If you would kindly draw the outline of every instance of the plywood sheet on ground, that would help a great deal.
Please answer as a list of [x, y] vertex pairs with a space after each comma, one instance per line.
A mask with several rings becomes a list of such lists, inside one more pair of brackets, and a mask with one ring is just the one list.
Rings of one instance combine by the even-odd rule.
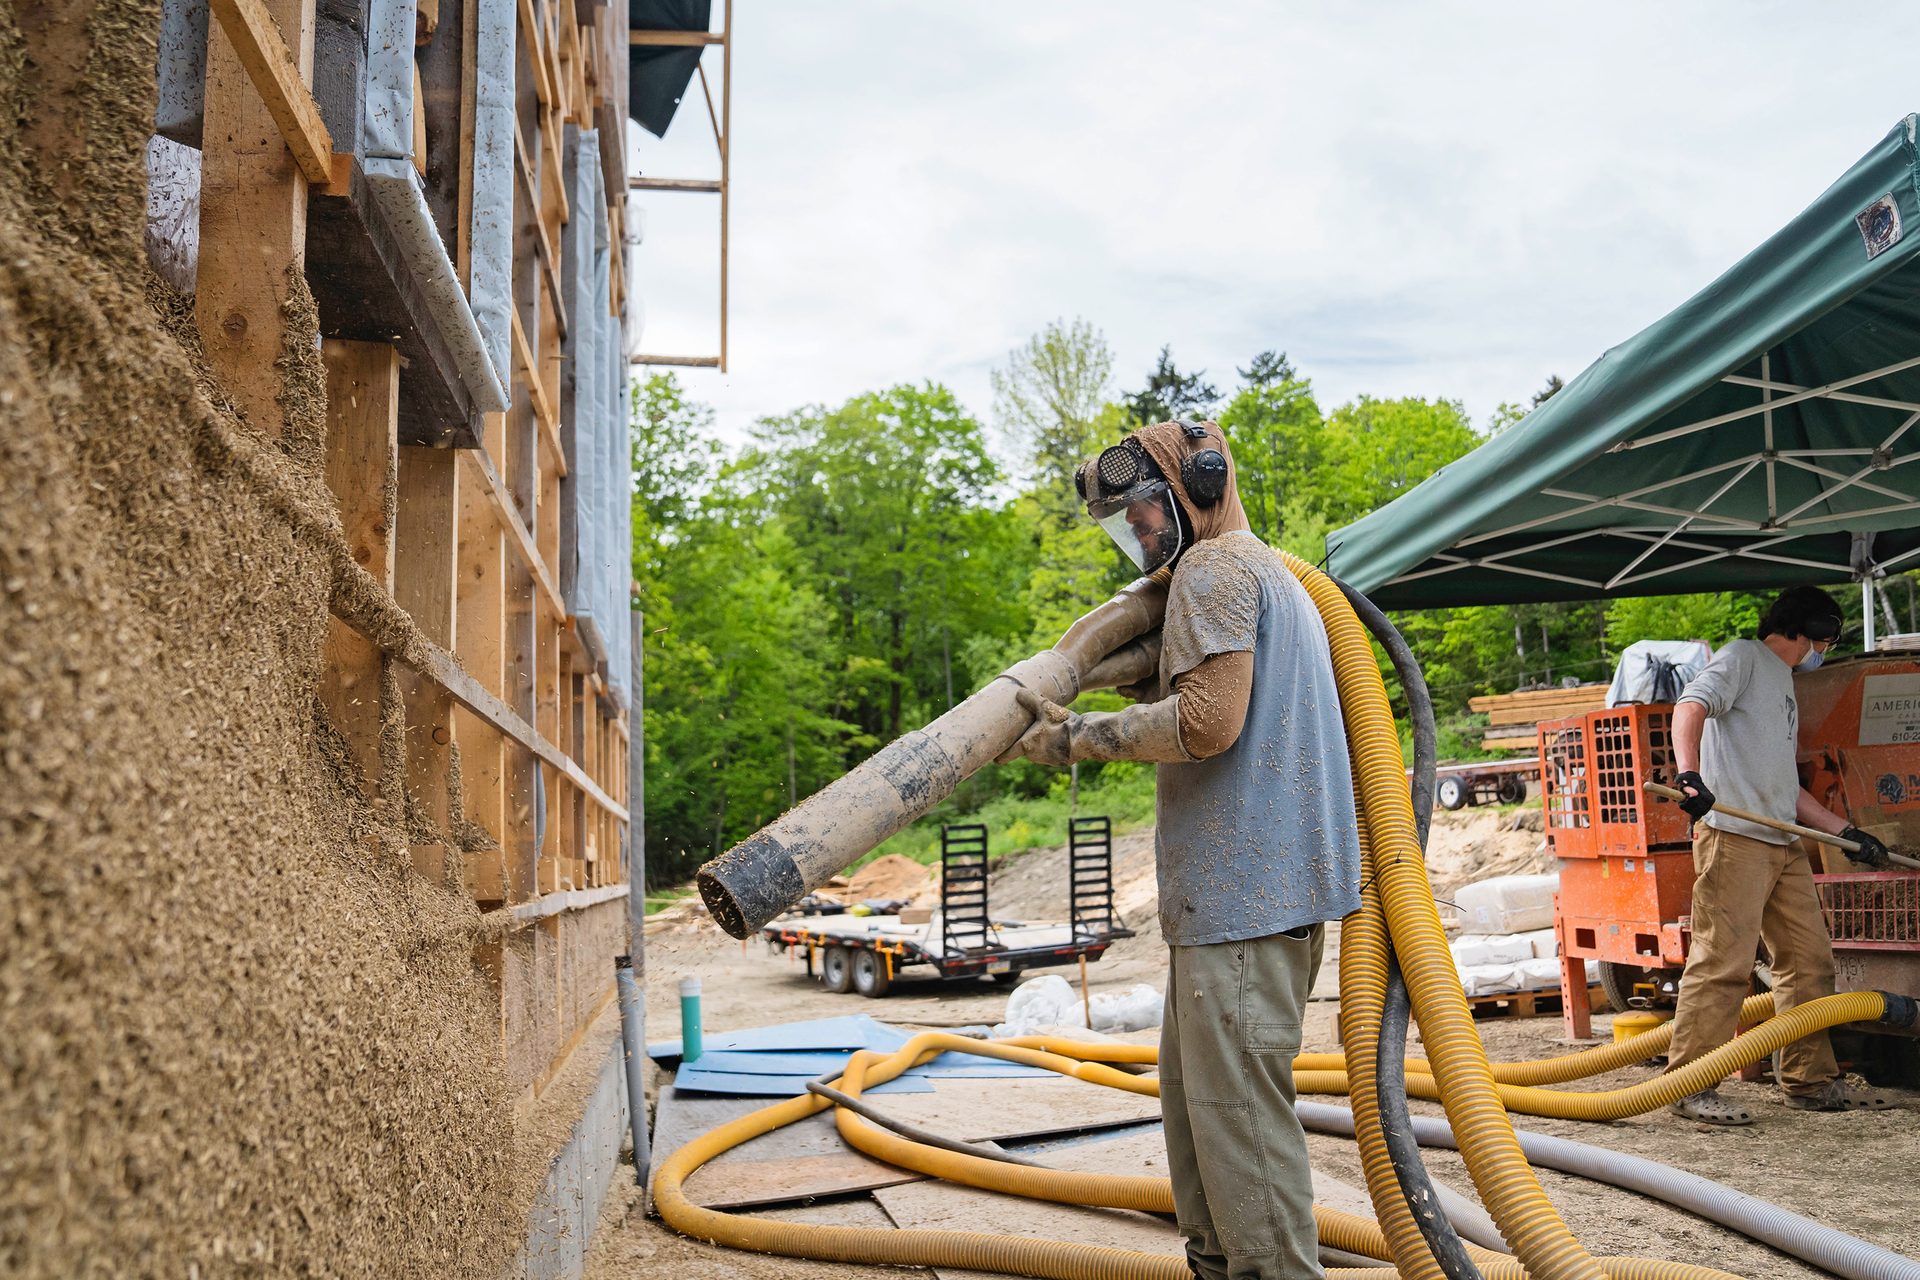
[[1061, 1077], [1008, 1080], [936, 1079], [933, 1093], [885, 1098], [886, 1114], [948, 1136], [971, 1140], [1027, 1137], [1159, 1119], [1159, 1099]]
[[[822, 1112], [750, 1141], [705, 1165], [687, 1180], [686, 1193], [693, 1202], [707, 1208], [728, 1209], [793, 1202], [918, 1180], [920, 1175], [875, 1161], [847, 1147], [835, 1130], [831, 1112]], [[656, 1170], [673, 1151], [704, 1132], [767, 1105], [764, 1099], [681, 1095], [672, 1087], [663, 1090], [656, 1110], [652, 1160]]]
[[[1047, 1203], [936, 1181], [878, 1189], [873, 1196], [899, 1227], [973, 1231], [1029, 1238], [1058, 1240], [1177, 1257], [1185, 1250], [1174, 1223], [1152, 1214]], [[1118, 1175], [1166, 1177], [1167, 1171], [1163, 1134], [1155, 1128], [1105, 1140], [1097, 1139], [1047, 1150], [1042, 1157], [1051, 1167]], [[1370, 1218], [1373, 1210], [1365, 1191], [1315, 1170], [1313, 1176], [1315, 1202], [1321, 1205]], [[991, 1273], [943, 1267], [934, 1271], [939, 1280], [991, 1280]]]

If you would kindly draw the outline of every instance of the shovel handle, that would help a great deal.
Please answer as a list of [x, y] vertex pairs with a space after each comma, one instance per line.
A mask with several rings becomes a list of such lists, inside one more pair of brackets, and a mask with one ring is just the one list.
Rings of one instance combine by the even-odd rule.
[[[1854, 853], [1861, 849], [1858, 843], [1793, 822], [1783, 821], [1730, 806], [1716, 801], [1712, 807], [1713, 811], [1785, 832], [1806, 837]], [[1653, 782], [1644, 783], [1644, 790], [1652, 794], [1676, 801], [1687, 799], [1687, 793], [1680, 789]]]
[[[1716, 812], [1837, 847], [1850, 854], [1859, 852], [1860, 847], [1858, 843], [1796, 823], [1779, 820], [1716, 802], [1712, 807]], [[1680, 789], [1653, 782], [1643, 783], [1643, 789], [1650, 794], [1677, 801], [1687, 798], [1686, 793]], [[1889, 852], [1889, 859], [1893, 864], [1920, 869], [1920, 860]]]

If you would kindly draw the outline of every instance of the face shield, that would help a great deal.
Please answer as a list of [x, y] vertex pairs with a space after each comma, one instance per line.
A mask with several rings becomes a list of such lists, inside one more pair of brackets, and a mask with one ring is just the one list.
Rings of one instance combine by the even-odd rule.
[[1171, 487], [1152, 461], [1138, 445], [1130, 441], [1108, 449], [1076, 473], [1076, 484], [1091, 516], [1144, 575], [1171, 563], [1183, 547], [1183, 535]]

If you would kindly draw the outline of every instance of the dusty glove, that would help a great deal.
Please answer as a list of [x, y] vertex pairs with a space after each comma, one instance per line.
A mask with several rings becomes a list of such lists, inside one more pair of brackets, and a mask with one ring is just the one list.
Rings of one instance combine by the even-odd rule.
[[1886, 868], [1890, 863], [1889, 852], [1884, 843], [1874, 836], [1856, 827], [1848, 826], [1839, 833], [1839, 838], [1860, 844], [1858, 852], [1849, 852], [1848, 856], [1851, 860], [1876, 869]]
[[1158, 702], [1134, 706], [1119, 712], [1078, 714], [1047, 700], [1029, 689], [1016, 692], [1017, 701], [1034, 719], [1019, 739], [995, 761], [1004, 764], [1023, 758], [1061, 768], [1082, 760], [1108, 761], [1183, 762], [1191, 759], [1179, 739], [1178, 696]]
[[1715, 797], [1697, 771], [1687, 771], [1679, 774], [1675, 780], [1675, 787], [1693, 793], [1675, 803], [1693, 820], [1703, 819], [1715, 804]]

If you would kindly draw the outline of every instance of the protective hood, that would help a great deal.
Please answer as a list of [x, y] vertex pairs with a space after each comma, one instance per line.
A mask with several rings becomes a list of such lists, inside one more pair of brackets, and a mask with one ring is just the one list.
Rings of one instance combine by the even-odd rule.
[[[1197, 542], [1235, 531], [1251, 531], [1250, 526], [1237, 491], [1237, 471], [1229, 445], [1217, 422], [1208, 421], [1197, 424], [1205, 428], [1208, 436], [1203, 440], [1189, 438], [1178, 423], [1168, 422], [1142, 428], [1133, 435], [1163, 472]], [[1192, 502], [1181, 480], [1181, 464], [1188, 455], [1208, 448], [1218, 449], [1227, 462], [1228, 473], [1226, 489], [1220, 501], [1208, 508], [1199, 508]]]

